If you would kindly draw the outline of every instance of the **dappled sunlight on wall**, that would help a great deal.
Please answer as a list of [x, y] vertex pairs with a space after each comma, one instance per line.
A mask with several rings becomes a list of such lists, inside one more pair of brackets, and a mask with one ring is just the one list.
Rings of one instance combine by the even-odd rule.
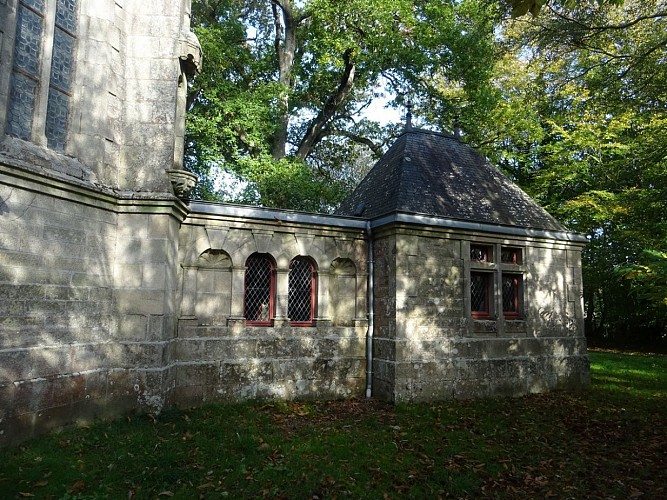
[[[365, 278], [364, 274], [366, 249], [362, 230], [293, 225], [240, 218], [211, 217], [194, 211], [183, 225], [180, 234], [180, 258], [182, 262], [182, 299], [177, 338], [171, 347], [170, 356], [176, 383], [168, 399], [175, 404], [198, 404], [203, 401], [260, 398], [354, 397], [362, 394], [365, 381], [365, 344], [366, 322], [357, 317], [365, 306]], [[245, 267], [248, 257], [256, 253], [267, 255], [275, 264], [275, 318], [270, 325], [249, 325], [243, 314]], [[305, 258], [312, 262], [316, 275], [316, 316], [312, 325], [293, 326], [288, 315], [289, 267], [294, 258]], [[199, 226], [201, 216], [207, 223]]]
[[331, 263], [329, 284], [330, 314], [333, 326], [353, 326], [356, 317], [357, 303], [357, 272], [356, 267], [350, 259], [338, 258]]

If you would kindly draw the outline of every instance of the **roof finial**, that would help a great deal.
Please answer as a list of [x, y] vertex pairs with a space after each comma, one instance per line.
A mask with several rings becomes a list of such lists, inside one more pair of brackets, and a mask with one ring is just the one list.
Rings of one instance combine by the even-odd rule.
[[461, 126], [458, 112], [455, 116], [454, 120], [453, 129], [453, 134], [455, 138], [460, 140], [461, 138]]
[[406, 117], [405, 130], [408, 131], [412, 129], [412, 102], [411, 98], [409, 98], [406, 105], [407, 110]]

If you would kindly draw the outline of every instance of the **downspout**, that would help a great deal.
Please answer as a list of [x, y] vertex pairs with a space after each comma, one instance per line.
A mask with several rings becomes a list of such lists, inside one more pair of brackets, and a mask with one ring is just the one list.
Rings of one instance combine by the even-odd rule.
[[368, 254], [368, 275], [367, 292], [368, 314], [368, 326], [366, 338], [366, 359], [367, 365], [366, 376], [367, 380], [366, 393], [366, 398], [371, 398], [372, 394], [372, 380], [373, 346], [374, 324], [374, 278], [373, 241], [370, 221], [366, 221], [366, 230]]

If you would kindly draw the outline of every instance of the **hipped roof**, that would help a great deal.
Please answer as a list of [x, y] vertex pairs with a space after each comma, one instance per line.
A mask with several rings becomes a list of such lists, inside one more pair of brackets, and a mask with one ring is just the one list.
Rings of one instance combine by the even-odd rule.
[[529, 228], [551, 231], [567, 230], [531, 198], [475, 150], [455, 137], [421, 129], [407, 129], [394, 143], [388, 151], [376, 164], [351, 195], [341, 205], [336, 214], [373, 219], [393, 213], [403, 213], [432, 216], [465, 221]]

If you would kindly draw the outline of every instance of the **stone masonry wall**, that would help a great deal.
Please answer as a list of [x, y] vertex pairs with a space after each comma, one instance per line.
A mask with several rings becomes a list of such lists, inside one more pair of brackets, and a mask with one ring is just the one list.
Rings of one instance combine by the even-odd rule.
[[43, 177], [5, 158], [0, 160], [0, 444], [17, 440], [72, 420], [121, 413], [133, 407], [155, 411], [163, 400], [164, 345], [174, 336], [175, 265], [171, 269], [168, 262], [175, 262], [178, 220], [174, 213], [175, 199], [154, 199], [124, 203], [108, 193], [93, 190], [83, 183], [75, 184]]
[[[393, 234], [388, 229], [376, 251], [376, 267], [387, 252], [384, 245], [395, 238], [396, 278], [395, 312], [396, 329], [394, 339], [388, 342], [375, 341], [374, 390], [390, 401], [413, 401], [526, 394], [562, 387], [582, 387], [588, 383], [588, 363], [581, 308], [581, 276], [578, 261], [581, 247], [550, 241], [491, 237], [481, 233], [455, 234], [434, 230], [421, 231], [400, 228]], [[523, 274], [521, 316], [516, 319], [506, 319], [496, 312], [487, 320], [474, 320], [470, 313], [470, 242], [501, 249], [502, 245], [522, 249], [523, 262], [517, 265], [490, 264], [489, 271], [494, 274], [494, 289], [491, 300], [497, 302], [495, 311], [503, 309], [499, 286], [501, 270]], [[391, 305], [375, 306], [376, 319], [386, 311], [391, 315]], [[392, 302], [391, 293], [386, 293], [385, 302]]]
[[374, 267], [374, 302], [373, 373], [373, 382], [372, 389], [374, 396], [383, 400], [394, 401], [393, 395], [396, 377], [397, 356], [396, 327], [396, 239], [394, 234], [381, 233], [374, 235], [373, 251]]
[[0, 443], [22, 433], [49, 427], [52, 421], [58, 423], [63, 413], [91, 413], [113, 390], [113, 375], [109, 370], [117, 364], [112, 360], [121, 354], [118, 346], [109, 342], [115, 327], [113, 312], [113, 254], [116, 237], [116, 214], [106, 210], [95, 210], [54, 197], [54, 190], [48, 189], [38, 192], [0, 183]]
[[[230, 216], [212, 216], [194, 210], [181, 230], [181, 310], [177, 337], [170, 352], [176, 382], [171, 399], [175, 404], [188, 405], [215, 400], [226, 400], [361, 397], [365, 385], [366, 285], [366, 246], [362, 229], [284, 222], [270, 216], [265, 220]], [[245, 262], [255, 252], [270, 254], [276, 264], [276, 311], [273, 326], [249, 326], [243, 317]], [[313, 326], [290, 326], [287, 309], [289, 263], [296, 256], [307, 256], [315, 263], [317, 278], [316, 318]]]

